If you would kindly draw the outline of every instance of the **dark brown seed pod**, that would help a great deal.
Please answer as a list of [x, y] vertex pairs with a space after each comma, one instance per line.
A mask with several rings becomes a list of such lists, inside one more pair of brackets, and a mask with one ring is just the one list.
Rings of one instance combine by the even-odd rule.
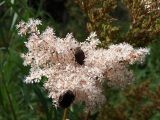
[[84, 63], [85, 55], [81, 48], [79, 46], [77, 49], [76, 47], [75, 54], [75, 60], [78, 64], [83, 65]]
[[74, 100], [75, 98], [75, 96], [71, 90], [67, 90], [67, 91], [60, 95], [58, 102], [59, 106], [59, 107], [64, 108], [65, 108], [69, 107]]

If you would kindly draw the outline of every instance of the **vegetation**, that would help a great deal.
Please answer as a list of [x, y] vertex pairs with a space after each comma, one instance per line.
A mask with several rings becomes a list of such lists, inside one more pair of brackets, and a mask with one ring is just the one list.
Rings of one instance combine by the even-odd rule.
[[[46, 8], [53, 8], [52, 4], [46, 3], [46, 0], [41, 0], [32, 4], [32, 0], [2, 0], [0, 3], [0, 74], [0, 120], [62, 120], [64, 111], [63, 109], [53, 107], [51, 100], [46, 95], [46, 91], [42, 89], [41, 84], [35, 85], [26, 85], [23, 81], [25, 76], [28, 75], [29, 67], [24, 67], [22, 64], [23, 61], [20, 57], [20, 53], [25, 52], [24, 43], [25, 40], [17, 35], [16, 24], [21, 20], [27, 20], [30, 18], [40, 18], [47, 25], [51, 26], [56, 29], [56, 34], [64, 37], [69, 32], [73, 32], [74, 35], [78, 40], [83, 41], [89, 32], [96, 31], [102, 43], [99, 47], [106, 47], [110, 44], [114, 43], [127, 42], [135, 46], [147, 46], [151, 48], [150, 54], [147, 58], [146, 62], [142, 65], [137, 64], [130, 67], [134, 70], [135, 76], [135, 82], [126, 88], [122, 89], [106, 86], [106, 92], [107, 102], [103, 108], [98, 112], [90, 114], [90, 119], [105, 120], [159, 120], [160, 118], [160, 63], [160, 45], [159, 41], [160, 31], [160, 13], [158, 0], [152, 0], [152, 6], [150, 9], [141, 4], [141, 0], [78, 0], [72, 1], [68, 0], [67, 2], [60, 0], [63, 7], [58, 10], [57, 7], [53, 14], [59, 14], [54, 16]], [[70, 120], [83, 120], [87, 115], [83, 109], [83, 104], [73, 105], [67, 112]], [[55, 0], [53, 4], [57, 5]], [[32, 6], [34, 4], [37, 6]], [[55, 13], [60, 11], [62, 12]]]

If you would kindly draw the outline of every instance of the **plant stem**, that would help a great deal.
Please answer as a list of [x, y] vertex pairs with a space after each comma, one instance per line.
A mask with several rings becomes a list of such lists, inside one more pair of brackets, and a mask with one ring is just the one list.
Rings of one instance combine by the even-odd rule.
[[85, 120], [89, 120], [90, 114], [90, 110], [89, 110], [85, 119]]
[[13, 105], [9, 91], [6, 85], [5, 80], [2, 79], [2, 80], [4, 84], [4, 85], [7, 95], [9, 101], [9, 105], [10, 104], [13, 115], [14, 120], [17, 120], [16, 114], [14, 109]]
[[64, 111], [63, 115], [63, 119], [61, 120], [66, 120], [67, 116], [67, 108], [65, 108]]

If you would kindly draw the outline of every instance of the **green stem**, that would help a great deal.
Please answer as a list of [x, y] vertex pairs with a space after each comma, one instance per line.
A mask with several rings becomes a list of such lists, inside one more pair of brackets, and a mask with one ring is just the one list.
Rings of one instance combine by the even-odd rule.
[[85, 120], [89, 120], [90, 114], [90, 110], [89, 110], [85, 119]]
[[9, 105], [10, 104], [13, 115], [14, 120], [17, 120], [16, 114], [14, 109], [13, 105], [10, 94], [9, 95], [9, 90], [8, 90], [6, 85], [5, 80], [2, 79], [2, 80], [4, 84], [5, 89], [7, 94], [7, 97], [9, 101]]
[[67, 116], [67, 108], [65, 108], [64, 111], [63, 115], [63, 119], [61, 120], [66, 120]]

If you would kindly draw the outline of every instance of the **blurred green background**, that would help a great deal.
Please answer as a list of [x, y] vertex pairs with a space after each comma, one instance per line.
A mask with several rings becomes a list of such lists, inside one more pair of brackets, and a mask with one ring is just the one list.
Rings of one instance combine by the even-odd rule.
[[[20, 54], [26, 50], [24, 43], [25, 39], [17, 35], [16, 25], [19, 21], [24, 20], [26, 21], [30, 18], [37, 18], [41, 19], [43, 23], [43, 27], [50, 26], [54, 28], [57, 35], [63, 37], [69, 32], [72, 32], [75, 37], [78, 41], [84, 41], [90, 31], [87, 23], [89, 20], [88, 14], [82, 9], [79, 4], [72, 0], [0, 0], [0, 120], [61, 120], [63, 115], [63, 109], [53, 107], [51, 100], [47, 96], [47, 92], [43, 89], [41, 84], [27, 84], [23, 83], [24, 77], [29, 73], [29, 67], [25, 67], [22, 65], [23, 61], [20, 57]], [[134, 83], [126, 88], [122, 89], [112, 87], [105, 86], [105, 93], [107, 98], [107, 102], [101, 110], [92, 114], [89, 119], [92, 120], [160, 120], [160, 48], [159, 37], [154, 37], [154, 42], [146, 45], [150, 48], [151, 53], [147, 58], [144, 64], [141, 65], [137, 64], [130, 67], [134, 70], [136, 79]], [[125, 11], [125, 7], [119, 3], [119, 7], [113, 12], [111, 12], [111, 15], [121, 20], [113, 24], [121, 26], [121, 28], [123, 33], [129, 29], [129, 24], [130, 20], [127, 19], [128, 15]], [[84, 120], [86, 114], [83, 110], [83, 105], [79, 104], [71, 107], [68, 112], [68, 118], [71, 120]], [[102, 36], [106, 36], [106, 32], [105, 34], [102, 33], [99, 37], [103, 39]], [[105, 44], [101, 45], [104, 47], [108, 43], [101, 41]], [[156, 22], [160, 27], [160, 20]], [[122, 41], [121, 36], [118, 36], [121, 43]], [[99, 32], [98, 28], [94, 28], [93, 30], [97, 30]], [[112, 30], [116, 32], [117, 32], [117, 29]], [[140, 31], [136, 31], [137, 33]]]

